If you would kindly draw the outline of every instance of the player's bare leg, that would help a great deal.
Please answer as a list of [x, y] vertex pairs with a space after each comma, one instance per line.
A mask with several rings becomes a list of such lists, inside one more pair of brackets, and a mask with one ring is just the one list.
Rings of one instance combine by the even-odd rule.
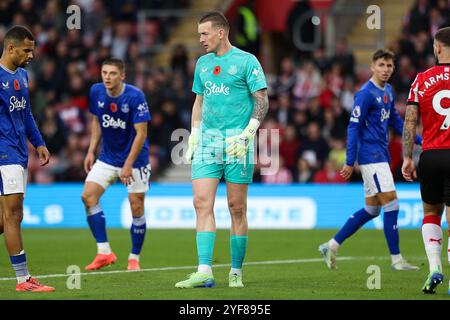
[[179, 288], [199, 288], [214, 287], [215, 285], [212, 269], [212, 260], [214, 245], [216, 234], [216, 224], [213, 210], [217, 188], [220, 179], [212, 178], [203, 178], [201, 179], [196, 179], [192, 181], [194, 197], [194, 206], [196, 213], [196, 227], [197, 233], [196, 238], [198, 258], [199, 262], [197, 272], [190, 275], [187, 280], [178, 282], [175, 286]]
[[245, 256], [248, 240], [247, 202], [248, 184], [239, 184], [227, 182], [227, 195], [228, 205], [231, 217], [230, 243], [231, 253], [231, 269], [229, 275], [229, 287], [243, 287], [242, 278], [242, 267]]
[[0, 199], [2, 206], [4, 229], [4, 236], [5, 242], [8, 252], [10, 256], [18, 255], [23, 249], [21, 234], [21, 224], [23, 217], [23, 194], [13, 194], [9, 195], [1, 196]]
[[21, 233], [21, 223], [23, 219], [23, 194], [19, 193], [20, 194], [15, 194], [0, 196], [0, 206], [2, 214], [4, 236], [5, 242], [10, 258], [13, 267], [16, 274], [17, 280], [16, 291], [47, 292], [55, 291], [53, 287], [46, 286], [40, 283], [35, 279], [31, 277], [28, 271], [26, 256], [23, 247]]
[[441, 220], [444, 207], [444, 203], [436, 204], [428, 204], [423, 201], [424, 216], [422, 228], [422, 236], [429, 264], [429, 274], [422, 288], [423, 293], [435, 293], [435, 289], [438, 284], [442, 283], [443, 279], [441, 257], [443, 233], [441, 227]]
[[0, 234], [3, 234], [4, 230], [4, 223], [3, 219], [2, 206], [0, 201]]
[[144, 213], [144, 209], [145, 193], [129, 193], [128, 197], [132, 214], [132, 224], [130, 232], [131, 236], [132, 247], [131, 252], [128, 258], [128, 270], [140, 270], [140, 253], [144, 242], [146, 230], [146, 221]]
[[211, 178], [205, 178], [201, 179], [197, 179], [192, 181], [194, 197], [194, 201], [193, 202], [196, 214], [196, 228], [197, 232], [216, 232], [216, 227], [214, 213], [213, 209], [214, 207], [216, 193], [219, 182], [219, 179]]
[[96, 240], [97, 246], [97, 254], [93, 262], [84, 268], [87, 270], [95, 270], [111, 264], [115, 262], [117, 258], [115, 254], [112, 251], [107, 239], [106, 228], [106, 223], [102, 208], [100, 207], [99, 200], [104, 192], [104, 188], [95, 182], [87, 181], [84, 186], [84, 189], [82, 195], [82, 200], [85, 206], [88, 223], [92, 233]]

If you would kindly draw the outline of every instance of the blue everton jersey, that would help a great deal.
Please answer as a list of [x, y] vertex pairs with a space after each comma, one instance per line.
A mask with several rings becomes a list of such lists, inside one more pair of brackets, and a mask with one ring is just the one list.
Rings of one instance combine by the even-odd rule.
[[371, 79], [362, 86], [362, 88], [355, 94], [354, 103], [347, 131], [347, 155], [346, 164], [352, 166], [356, 160], [360, 164], [366, 164], [384, 162], [390, 162], [390, 155], [388, 149], [388, 129], [390, 125], [397, 133], [402, 134], [403, 126], [403, 122], [395, 108], [393, 91], [390, 84], [386, 84], [384, 88], [378, 87]]
[[0, 63], [0, 166], [5, 165], [18, 164], [26, 168], [28, 163], [28, 152], [27, 137], [34, 147], [46, 146], [38, 130], [31, 112], [30, 102], [28, 92], [28, 78], [27, 71], [22, 68], [18, 68], [14, 71], [9, 70]]
[[[142, 91], [134, 86], [124, 83], [124, 88], [121, 94], [115, 97], [109, 96], [103, 83], [97, 83], [91, 87], [89, 99], [89, 107], [90, 111], [93, 115], [97, 116], [101, 129], [103, 141], [101, 151], [99, 156], [99, 160], [116, 167], [122, 167], [126, 160], [130, 152], [136, 133], [136, 132], [133, 124], [150, 121], [150, 115], [147, 102]], [[147, 138], [139, 155], [133, 165], [134, 168], [145, 166], [149, 163], [149, 143]]]

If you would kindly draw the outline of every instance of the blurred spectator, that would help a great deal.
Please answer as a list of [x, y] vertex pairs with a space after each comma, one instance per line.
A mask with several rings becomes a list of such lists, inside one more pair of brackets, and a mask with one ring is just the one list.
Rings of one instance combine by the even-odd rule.
[[340, 103], [346, 112], [350, 114], [353, 107], [354, 99], [354, 90], [355, 92], [353, 80], [350, 78], [345, 78], [344, 82], [340, 97]]
[[336, 168], [340, 169], [344, 166], [346, 159], [346, 145], [344, 140], [340, 139], [332, 139], [330, 142], [330, 147], [331, 149], [329, 153], [329, 159], [333, 161], [336, 166]]
[[409, 57], [405, 55], [399, 57], [398, 65], [396, 67], [396, 71], [393, 76], [390, 82], [396, 89], [396, 95], [404, 95], [408, 94], [410, 89], [411, 85], [415, 78], [417, 73], [413, 66]]
[[307, 183], [312, 182], [314, 171], [311, 167], [308, 161], [304, 158], [298, 158], [297, 161], [296, 167], [294, 171], [293, 180], [293, 182], [302, 183]]
[[277, 77], [277, 79], [275, 83], [273, 92], [278, 95], [285, 93], [290, 94], [293, 87], [296, 81], [295, 70], [293, 59], [288, 57], [284, 57], [281, 61], [280, 66], [280, 72]]
[[172, 72], [176, 73], [187, 74], [188, 62], [188, 54], [186, 48], [183, 44], [177, 44], [174, 48], [172, 54], [170, 63]]
[[436, 8], [432, 8], [430, 11], [429, 18], [430, 16], [430, 28], [429, 33], [430, 31], [430, 35], [433, 39], [437, 31], [445, 25], [445, 19], [441, 16], [440, 11]]
[[296, 135], [296, 130], [294, 126], [288, 125], [285, 129], [280, 143], [279, 148], [280, 155], [284, 162], [286, 168], [292, 172], [295, 168], [296, 164], [296, 157], [300, 146], [300, 142]]
[[282, 126], [286, 126], [288, 122], [291, 122], [292, 118], [292, 113], [293, 111], [291, 105], [291, 101], [290, 97], [287, 93], [283, 93], [283, 94], [278, 95], [277, 104], [277, 112], [276, 116], [278, 121]]
[[80, 134], [84, 132], [85, 128], [86, 120], [85, 115], [82, 111], [78, 106], [72, 104], [70, 98], [66, 96], [60, 103], [58, 103], [56, 107], [62, 120], [63, 120], [65, 126], [69, 128], [71, 132], [78, 133]]
[[340, 176], [339, 171], [335, 163], [332, 159], [328, 159], [325, 164], [324, 168], [318, 171], [314, 174], [313, 182], [318, 183], [348, 183], [345, 179]]
[[430, 27], [430, 21], [429, 14], [430, 8], [428, 4], [428, 0], [417, 0], [416, 5], [412, 8], [408, 17], [407, 18], [407, 23], [409, 31], [413, 35], [421, 31], [428, 31]]
[[342, 65], [338, 62], [333, 62], [329, 71], [326, 72], [324, 77], [327, 87], [330, 89], [334, 96], [340, 96], [344, 81], [343, 78], [342, 69]]
[[317, 123], [320, 127], [322, 127], [324, 123], [324, 111], [321, 105], [320, 106], [320, 101], [318, 97], [312, 97], [308, 102], [307, 117], [308, 115], [308, 122], [313, 122]]
[[266, 184], [287, 184], [292, 183], [293, 179], [292, 174], [284, 165], [284, 161], [282, 157], [281, 156], [278, 160], [278, 165], [276, 171], [273, 172], [268, 174], [262, 175], [262, 182]]
[[342, 76], [344, 77], [348, 76], [353, 78], [355, 74], [355, 59], [352, 53], [348, 49], [347, 42], [345, 39], [341, 39], [336, 42], [336, 51], [335, 55], [331, 59], [331, 64], [339, 66], [340, 70], [342, 70]]
[[114, 32], [114, 36], [112, 40], [111, 47], [111, 54], [113, 57], [125, 60], [127, 51], [130, 41], [130, 26], [128, 22], [120, 22], [115, 25]]
[[437, 3], [437, 8], [439, 11], [440, 15], [443, 19], [443, 27], [445, 26], [449, 26], [450, 24], [450, 4], [448, 0], [438, 0]]
[[315, 122], [310, 122], [308, 126], [307, 136], [305, 140], [303, 141], [299, 150], [299, 157], [307, 159], [311, 167], [314, 169], [320, 168], [325, 161], [328, 155], [329, 149], [328, 142], [322, 137], [319, 124]]
[[321, 77], [319, 72], [312, 61], [306, 61], [296, 74], [296, 82], [293, 88], [293, 94], [295, 98], [300, 99], [307, 99], [318, 96], [320, 92], [321, 84]]
[[59, 116], [56, 112], [55, 107], [47, 107], [44, 111], [43, 117], [39, 122], [39, 129], [49, 151], [53, 155], [58, 155], [63, 149], [66, 145], [67, 141], [67, 129]]
[[319, 70], [321, 74], [325, 74], [324, 73], [327, 69], [329, 66], [329, 60], [325, 55], [325, 51], [321, 48], [317, 48], [313, 53], [313, 60], [316, 66]]

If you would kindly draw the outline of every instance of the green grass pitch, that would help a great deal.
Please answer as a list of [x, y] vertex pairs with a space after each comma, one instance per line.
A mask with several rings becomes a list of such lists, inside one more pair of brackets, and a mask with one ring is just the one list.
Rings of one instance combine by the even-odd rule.
[[[253, 300], [362, 299], [369, 300], [392, 299], [450, 299], [447, 293], [447, 277], [434, 295], [423, 295], [421, 288], [428, 272], [428, 267], [420, 230], [400, 230], [400, 243], [403, 256], [412, 263], [420, 266], [421, 271], [392, 271], [387, 247], [382, 230], [360, 230], [342, 246], [339, 253], [338, 270], [328, 270], [317, 250], [318, 245], [330, 238], [337, 230], [250, 230], [244, 277], [245, 288], [235, 289], [228, 288], [227, 276], [229, 271], [229, 230], [219, 230], [216, 238], [213, 267], [216, 284], [214, 289], [177, 289], [173, 285], [193, 272], [197, 263], [195, 239], [195, 230], [147, 230], [146, 240], [141, 257], [142, 272], [125, 272], [130, 245], [129, 231], [124, 229], [108, 229], [109, 240], [119, 259], [115, 264], [102, 269], [97, 273], [88, 272], [83, 269], [93, 258], [96, 252], [95, 242], [88, 229], [23, 229], [23, 235], [30, 273], [35, 276], [50, 275], [46, 278], [39, 278], [43, 283], [56, 287], [55, 293], [16, 293], [14, 275], [4, 244], [0, 249], [0, 299], [108, 299], [197, 300]], [[66, 285], [68, 278], [64, 275], [69, 265], [78, 265], [81, 269], [81, 288], [69, 290]], [[368, 279], [371, 275], [366, 272], [371, 264], [380, 267], [381, 288], [369, 290], [367, 286]], [[444, 276], [449, 276], [449, 270], [444, 242], [443, 256]]]

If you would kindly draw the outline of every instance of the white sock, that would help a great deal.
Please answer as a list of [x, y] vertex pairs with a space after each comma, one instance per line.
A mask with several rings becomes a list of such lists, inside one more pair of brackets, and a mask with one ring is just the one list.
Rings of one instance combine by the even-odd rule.
[[395, 264], [402, 261], [403, 259], [402, 255], [399, 253], [400, 254], [392, 255], [391, 254], [391, 258], [392, 264]]
[[140, 255], [130, 253], [128, 259], [129, 260], [137, 260], [139, 263], [140, 259]]
[[198, 266], [198, 272], [204, 273], [209, 275], [213, 275], [211, 266], [202, 264], [201, 264], [199, 265]]
[[101, 243], [97, 243], [97, 253], [100, 254], [111, 254], [111, 248], [109, 244], [109, 242], [105, 242]]
[[331, 250], [336, 251], [337, 251], [340, 245], [333, 237], [332, 239], [328, 241], [328, 245]]
[[17, 283], [20, 284], [25, 282], [31, 277], [29, 274], [26, 276], [22, 276], [16, 277], [17, 279]]
[[425, 223], [422, 227], [422, 234], [426, 252], [429, 262], [430, 272], [437, 270], [442, 271], [441, 257], [442, 243], [442, 236], [443, 234], [440, 225], [432, 223]]
[[447, 250], [448, 257], [448, 261], [450, 265], [450, 229], [449, 231], [448, 246], [448, 252]]
[[231, 275], [233, 274], [237, 274], [238, 276], [242, 276], [242, 269], [232, 268], [231, 269], [229, 274]]

